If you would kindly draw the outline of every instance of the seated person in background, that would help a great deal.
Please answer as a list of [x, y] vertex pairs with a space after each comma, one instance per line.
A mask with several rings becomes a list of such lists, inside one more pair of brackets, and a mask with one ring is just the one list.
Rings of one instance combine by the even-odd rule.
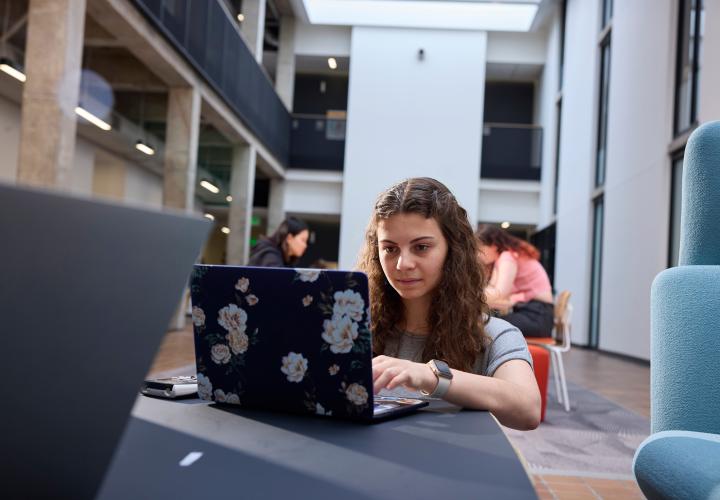
[[431, 178], [412, 178], [393, 186], [378, 197], [366, 234], [365, 244], [360, 256], [360, 269], [368, 275], [370, 295], [370, 314], [373, 337], [373, 374], [375, 392], [399, 389], [422, 392], [465, 408], [488, 410], [504, 425], [518, 429], [534, 429], [540, 422], [540, 397], [527, 345], [518, 329], [498, 318], [490, 317], [483, 297], [484, 271], [477, 257], [477, 244], [466, 213], [446, 186]]
[[492, 307], [501, 311], [513, 310], [501, 317], [519, 328], [525, 337], [550, 337], [553, 329], [554, 311], [552, 289], [548, 275], [538, 260], [540, 252], [533, 245], [495, 226], [481, 225], [476, 234], [479, 241], [479, 260], [492, 269], [491, 277], [485, 290], [487, 303]]
[[248, 265], [260, 267], [292, 267], [305, 252], [308, 244], [309, 230], [306, 222], [294, 217], [290, 217], [283, 221], [274, 233], [269, 237], [262, 237], [258, 243], [251, 249]]

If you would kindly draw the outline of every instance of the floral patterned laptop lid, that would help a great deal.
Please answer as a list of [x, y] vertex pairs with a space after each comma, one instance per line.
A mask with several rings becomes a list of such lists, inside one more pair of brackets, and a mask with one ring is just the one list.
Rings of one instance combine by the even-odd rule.
[[191, 279], [192, 313], [194, 332], [199, 396], [204, 399], [243, 406], [342, 417], [371, 418], [373, 413], [372, 378], [372, 357], [367, 278], [363, 273], [328, 270], [195, 265]]

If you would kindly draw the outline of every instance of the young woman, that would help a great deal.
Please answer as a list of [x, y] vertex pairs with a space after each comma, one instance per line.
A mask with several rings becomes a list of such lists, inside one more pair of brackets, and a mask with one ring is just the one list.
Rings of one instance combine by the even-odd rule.
[[479, 240], [479, 259], [486, 265], [492, 268], [492, 274], [486, 290], [487, 301], [492, 305], [499, 304], [498, 309], [503, 309], [503, 305], [512, 306], [512, 312], [501, 316], [508, 322], [518, 327], [526, 337], [550, 337], [552, 332], [554, 316], [552, 289], [548, 275], [538, 260], [539, 252], [534, 246], [527, 242], [511, 235], [498, 227], [483, 225], [478, 229], [477, 236]]
[[516, 328], [500, 319], [489, 317], [483, 293], [484, 275], [477, 257], [477, 245], [465, 211], [442, 183], [430, 178], [413, 178], [391, 187], [378, 198], [366, 235], [365, 245], [360, 258], [360, 267], [369, 277], [374, 352], [379, 355], [373, 359], [374, 391], [402, 386], [413, 391], [420, 391], [466, 408], [489, 410], [504, 425], [519, 429], [534, 429], [540, 422], [540, 397], [525, 339]]
[[281, 223], [277, 229], [270, 237], [261, 239], [251, 250], [248, 265], [263, 267], [292, 267], [304, 253], [308, 244], [309, 232], [307, 224], [303, 221], [294, 217], [289, 217]]

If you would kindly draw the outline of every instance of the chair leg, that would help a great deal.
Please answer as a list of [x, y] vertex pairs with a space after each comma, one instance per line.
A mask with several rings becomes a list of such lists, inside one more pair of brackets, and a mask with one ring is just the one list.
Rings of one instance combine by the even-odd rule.
[[555, 388], [556, 398], [558, 402], [562, 404], [562, 394], [561, 390], [559, 374], [559, 370], [556, 358], [557, 353], [553, 350], [549, 350], [551, 361], [551, 368], [553, 373], [553, 377]]
[[562, 357], [561, 353], [557, 353], [557, 360], [559, 367], [560, 376], [563, 395], [563, 402], [565, 411], [568, 412], [570, 411], [570, 406], [568, 393], [567, 388], [567, 384]]

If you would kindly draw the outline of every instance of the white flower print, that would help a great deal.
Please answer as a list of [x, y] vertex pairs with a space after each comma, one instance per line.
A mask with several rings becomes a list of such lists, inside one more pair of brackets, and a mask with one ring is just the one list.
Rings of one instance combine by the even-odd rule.
[[304, 307], [308, 307], [312, 303], [314, 299], [313, 296], [308, 294], [304, 298], [303, 296], [302, 302]]
[[321, 338], [330, 345], [330, 350], [334, 353], [346, 353], [350, 352], [358, 335], [358, 325], [347, 316], [333, 316], [332, 320], [323, 320], [324, 331]]
[[247, 314], [245, 311], [234, 304], [229, 304], [229, 305], [221, 309], [218, 314], [218, 323], [224, 328], [229, 331], [237, 330], [238, 331], [244, 332], [246, 328]]
[[308, 361], [300, 353], [290, 352], [288, 355], [283, 357], [281, 370], [287, 377], [288, 381], [297, 383], [302, 381], [308, 368]]
[[228, 343], [233, 354], [241, 354], [246, 352], [248, 348], [249, 342], [248, 336], [243, 332], [237, 330], [233, 330], [224, 337], [228, 340]]
[[345, 392], [347, 399], [356, 405], [361, 406], [366, 404], [368, 399], [368, 394], [367, 389], [363, 386], [357, 383], [352, 383], [347, 388]]
[[332, 376], [336, 375], [339, 371], [339, 366], [336, 364], [332, 364], [328, 369], [329, 374]]
[[226, 364], [230, 361], [231, 357], [231, 353], [228, 345], [224, 344], [214, 344], [211, 349], [211, 357], [214, 362], [218, 364]]
[[201, 399], [208, 400], [212, 400], [212, 385], [210, 380], [201, 373], [197, 373], [198, 389], [198, 394]]
[[352, 290], [336, 291], [334, 297], [335, 302], [333, 308], [333, 315], [347, 315], [355, 321], [361, 321], [365, 306], [364, 301], [359, 293]]
[[250, 294], [245, 297], [245, 299], [249, 306], [253, 306], [257, 304], [259, 302], [259, 298], [255, 295], [254, 294]]
[[248, 289], [250, 284], [249, 279], [243, 277], [239, 279], [235, 285], [235, 288], [243, 293], [246, 293]]
[[216, 389], [214, 392], [215, 400], [216, 402], [225, 403], [236, 404], [240, 404], [239, 395], [232, 393], [226, 393], [221, 389]]
[[295, 270], [299, 276], [300, 281], [307, 282], [313, 282], [317, 280], [320, 275], [321, 271], [320, 270], [306, 269], [295, 269]]
[[200, 307], [194, 306], [192, 309], [192, 318], [193, 324], [197, 327], [202, 327], [205, 323], [205, 316], [204, 312]]
[[325, 409], [320, 403], [316, 403], [316, 409], [315, 413], [318, 415], [326, 415], [330, 416], [332, 415], [332, 411], [326, 410]]

